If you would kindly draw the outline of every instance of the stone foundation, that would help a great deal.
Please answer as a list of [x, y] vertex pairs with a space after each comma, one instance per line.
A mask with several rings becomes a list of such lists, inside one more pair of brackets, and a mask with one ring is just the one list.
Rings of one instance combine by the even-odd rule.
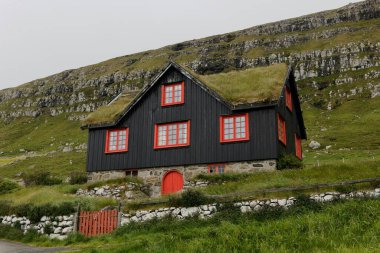
[[[145, 184], [150, 186], [150, 196], [159, 196], [161, 193], [161, 186], [162, 180], [165, 174], [170, 171], [176, 171], [180, 172], [183, 176], [184, 182], [184, 186], [191, 186], [193, 181], [194, 177], [200, 174], [208, 174], [208, 167], [207, 163], [202, 165], [190, 165], [182, 166], [164, 167], [150, 168], [138, 169], [138, 177], [142, 179]], [[225, 163], [224, 173], [249, 173], [261, 171], [272, 171], [276, 169], [276, 160], [264, 160], [260, 161], [255, 161], [239, 162]], [[99, 181], [118, 178], [122, 178], [126, 176], [125, 171], [105, 171], [101, 172], [88, 172], [88, 179], [90, 182]]]

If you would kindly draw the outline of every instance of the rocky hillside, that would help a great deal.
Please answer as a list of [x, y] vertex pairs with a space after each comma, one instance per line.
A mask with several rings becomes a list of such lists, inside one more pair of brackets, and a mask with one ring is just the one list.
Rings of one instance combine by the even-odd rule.
[[[158, 49], [120, 57], [96, 64], [73, 70], [69, 70], [16, 87], [0, 91], [0, 117], [4, 128], [13, 128], [18, 120], [33, 122], [42, 117], [59, 116], [75, 122], [100, 106], [108, 102], [123, 90], [139, 90], [155, 76], [168, 60], [172, 59], [191, 68], [198, 73], [206, 74], [280, 63], [287, 63], [293, 65], [299, 85], [310, 138], [321, 139], [325, 146], [336, 145], [340, 148], [352, 148], [353, 144], [347, 137], [337, 138], [338, 133], [321, 134], [321, 129], [328, 129], [328, 125], [339, 126], [339, 122], [326, 123], [329, 118], [325, 113], [330, 111], [338, 115], [353, 110], [359, 115], [366, 113], [374, 113], [368, 116], [371, 120], [379, 116], [377, 109], [380, 93], [380, 0], [370, 0], [348, 5], [338, 9], [258, 26], [235, 32], [175, 44]], [[347, 135], [351, 135], [350, 129], [355, 129], [360, 132], [366, 121], [355, 118], [358, 128], [353, 127], [348, 130]], [[379, 147], [380, 143], [377, 139], [369, 145], [371, 149]], [[362, 106], [367, 104], [371, 110], [361, 112]], [[379, 133], [374, 124], [370, 135]], [[21, 149], [16, 144], [9, 152]], [[23, 134], [19, 132], [14, 134], [21, 138]], [[0, 134], [0, 138], [10, 140]], [[0, 144], [0, 149], [8, 150]], [[76, 137], [71, 137], [74, 142]]]

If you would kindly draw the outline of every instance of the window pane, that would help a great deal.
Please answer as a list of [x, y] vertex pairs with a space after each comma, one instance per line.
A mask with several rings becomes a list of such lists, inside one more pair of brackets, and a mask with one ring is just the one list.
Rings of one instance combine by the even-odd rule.
[[168, 86], [166, 87], [165, 88], [165, 103], [172, 103], [173, 101], [173, 88], [172, 86]]
[[158, 129], [158, 145], [161, 146], [166, 145], [167, 127], [168, 126], [159, 126]]
[[168, 144], [171, 145], [176, 144], [177, 142], [177, 126], [176, 124], [174, 125], [169, 125], [168, 128]]
[[185, 123], [183, 124], [179, 124], [179, 134], [178, 139], [179, 137], [178, 142], [179, 144], [183, 144], [187, 143], [187, 124]]

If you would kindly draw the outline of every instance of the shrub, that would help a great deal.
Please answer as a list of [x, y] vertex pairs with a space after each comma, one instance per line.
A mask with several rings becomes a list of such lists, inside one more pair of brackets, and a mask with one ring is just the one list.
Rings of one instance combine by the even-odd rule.
[[62, 180], [58, 178], [51, 175], [50, 172], [40, 171], [39, 171], [23, 175], [23, 179], [25, 183], [25, 185], [29, 186], [32, 185], [53, 185], [62, 183]]
[[54, 232], [53, 227], [51, 224], [46, 224], [44, 228], [44, 233], [48, 235]]
[[16, 228], [9, 225], [1, 224], [0, 225], [0, 238], [12, 240], [21, 240], [23, 236], [23, 234], [22, 230]]
[[303, 194], [298, 196], [297, 195], [295, 203], [290, 207], [291, 212], [296, 213], [304, 213], [310, 211], [318, 211], [322, 210], [322, 203], [321, 203], [309, 198], [311, 197], [308, 196]]
[[281, 170], [286, 169], [301, 169], [303, 168], [303, 164], [302, 161], [297, 158], [293, 155], [289, 154], [282, 154], [278, 160], [277, 167], [277, 169]]
[[5, 216], [10, 214], [11, 212], [12, 207], [11, 206], [11, 202], [6, 200], [0, 200], [0, 216]]
[[30, 203], [12, 206], [10, 202], [0, 201], [0, 215], [9, 215], [14, 214], [20, 217], [24, 216], [28, 218], [31, 222], [35, 223], [40, 221], [41, 217], [46, 216], [53, 216], [66, 215], [75, 212], [76, 203], [72, 202], [63, 202], [56, 205], [52, 205], [48, 203], [43, 205], [34, 205]]
[[0, 194], [5, 194], [13, 191], [13, 190], [18, 188], [19, 187], [17, 183], [13, 181], [9, 180], [0, 180]]
[[193, 190], [188, 190], [184, 192], [179, 196], [170, 196], [169, 199], [169, 204], [172, 206], [176, 206], [189, 207], [201, 205], [206, 204], [212, 202], [212, 200], [208, 198], [201, 192]]
[[72, 184], [82, 184], [87, 183], [87, 174], [82, 172], [72, 172], [70, 175], [70, 179], [69, 183]]

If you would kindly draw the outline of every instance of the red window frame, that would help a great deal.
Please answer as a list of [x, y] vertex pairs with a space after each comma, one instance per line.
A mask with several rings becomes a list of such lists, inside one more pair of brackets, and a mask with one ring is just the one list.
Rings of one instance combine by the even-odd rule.
[[300, 159], [301, 161], [302, 159], [302, 141], [300, 137], [296, 134], [295, 135], [295, 153], [296, 157]]
[[[190, 120], [186, 121], [177, 122], [160, 124], [155, 124], [154, 137], [154, 149], [171, 148], [189, 146], [190, 144]], [[183, 143], [179, 144], [179, 125], [185, 123], [187, 127], [186, 143]], [[166, 131], [166, 144], [164, 145], [159, 145], [159, 139], [158, 141], [159, 136], [158, 129], [161, 126], [167, 126]], [[169, 134], [168, 127], [174, 125], [176, 125], [176, 144], [168, 144], [169, 138]]]
[[[217, 164], [208, 164], [208, 172], [209, 174], [220, 174], [225, 173], [225, 169], [226, 165], [227, 164], [221, 163]], [[211, 173], [211, 169], [213, 169], [210, 167], [215, 167], [215, 171], [212, 173]], [[223, 168], [221, 171], [220, 167], [223, 166]]]
[[277, 112], [278, 118], [278, 137], [279, 141], [285, 145], [286, 145], [286, 125], [285, 121], [282, 116], [278, 113]]
[[[111, 153], [126, 152], [128, 151], [129, 133], [129, 128], [122, 128], [118, 129], [111, 129], [106, 131], [106, 144], [105, 153]], [[116, 139], [116, 149], [114, 150], [109, 150], [109, 142], [110, 134], [113, 132], [117, 132]], [[121, 131], [126, 131], [125, 148], [126, 149], [118, 149], [119, 145], [119, 135]]]
[[[169, 84], [163, 84], [161, 88], [161, 106], [169, 106], [173, 105], [184, 104], [184, 81], [181, 82], [180, 82]], [[174, 102], [175, 88], [173, 87], [181, 85], [181, 101]], [[164, 101], [166, 101], [166, 88], [170, 88], [168, 87], [172, 87], [172, 102], [168, 103]]]
[[[249, 135], [249, 120], [248, 113], [246, 113], [244, 114], [232, 115], [220, 116], [220, 141], [221, 143], [236, 142], [241, 141], [245, 141], [249, 140], [250, 136]], [[237, 138], [236, 135], [236, 118], [241, 117], [245, 117], [245, 133], [246, 133], [245, 137], [241, 137]], [[233, 138], [229, 139], [225, 139], [224, 137], [225, 133], [224, 124], [224, 119], [226, 119], [227, 118], [232, 118], [233, 120]]]
[[286, 86], [285, 93], [286, 106], [291, 112], [292, 110], [292, 95], [290, 89], [287, 87]]

